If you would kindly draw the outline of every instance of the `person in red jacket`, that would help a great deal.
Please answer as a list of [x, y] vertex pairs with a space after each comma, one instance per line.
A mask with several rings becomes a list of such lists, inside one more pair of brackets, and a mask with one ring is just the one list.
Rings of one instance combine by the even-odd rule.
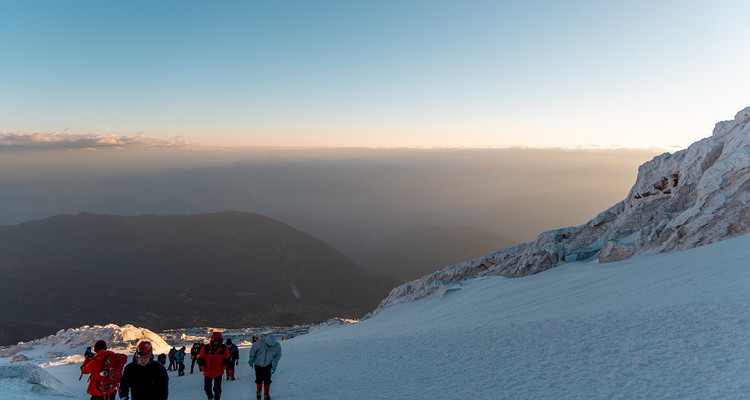
[[109, 355], [114, 353], [107, 350], [106, 341], [100, 340], [95, 343], [94, 350], [97, 353], [92, 357], [87, 357], [84, 361], [81, 367], [82, 374], [90, 374], [88, 381], [87, 393], [91, 395], [91, 400], [114, 400], [117, 389], [117, 387], [113, 387], [103, 392], [98, 388], [98, 384], [102, 377], [100, 375], [104, 368], [104, 359]]
[[230, 357], [230, 353], [223, 341], [223, 335], [219, 332], [213, 332], [210, 343], [202, 347], [198, 356], [198, 360], [199, 366], [204, 375], [204, 387], [208, 400], [220, 400], [222, 390], [221, 385], [224, 372], [229, 363]]

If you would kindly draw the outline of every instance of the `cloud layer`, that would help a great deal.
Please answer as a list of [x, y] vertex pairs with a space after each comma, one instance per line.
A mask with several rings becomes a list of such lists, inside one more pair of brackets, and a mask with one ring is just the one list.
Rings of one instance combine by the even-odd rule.
[[100, 148], [151, 147], [183, 147], [187, 144], [181, 136], [165, 139], [144, 137], [140, 134], [125, 136], [113, 134], [72, 134], [63, 132], [45, 133], [18, 133], [4, 131], [0, 133], [0, 148], [28, 148], [41, 149], [45, 148], [58, 149], [88, 149], [92, 150]]

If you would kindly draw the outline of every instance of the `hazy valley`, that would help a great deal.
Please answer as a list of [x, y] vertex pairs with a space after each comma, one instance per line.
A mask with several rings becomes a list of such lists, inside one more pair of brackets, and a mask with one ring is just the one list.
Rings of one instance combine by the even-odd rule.
[[[302, 323], [338, 316], [359, 317], [372, 310], [391, 288], [444, 267], [534, 238], [543, 228], [579, 224], [620, 199], [635, 178], [635, 167], [653, 153], [648, 151], [472, 150], [206, 150], [107, 149], [94, 152], [45, 151], [32, 162], [25, 152], [5, 153], [0, 162], [4, 172], [0, 179], [0, 258], [6, 277], [2, 287], [13, 295], [4, 307], [8, 316], [2, 332], [4, 343], [40, 336], [79, 323], [130, 322], [159, 329], [210, 324], [229, 326]], [[241, 240], [225, 241], [227, 233], [248, 230], [255, 232]], [[274, 224], [286, 233], [264, 234]], [[106, 313], [95, 305], [103, 297], [108, 305]], [[286, 235], [309, 238], [296, 242], [281, 239]], [[228, 210], [256, 213], [251, 217], [241, 213], [223, 213]], [[302, 290], [313, 281], [322, 286]], [[333, 273], [340, 267], [352, 276]], [[293, 285], [303, 296], [295, 299]], [[44, 306], [53, 297], [55, 307]]]

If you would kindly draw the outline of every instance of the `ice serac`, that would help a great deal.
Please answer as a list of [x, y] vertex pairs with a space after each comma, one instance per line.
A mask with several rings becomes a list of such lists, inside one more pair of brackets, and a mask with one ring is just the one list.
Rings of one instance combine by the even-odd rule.
[[532, 242], [501, 250], [476, 259], [449, 266], [440, 271], [395, 288], [370, 316], [391, 305], [415, 300], [449, 288], [464, 280], [489, 275], [520, 277], [538, 273], [569, 261], [597, 260], [602, 263], [622, 260], [640, 254], [654, 254], [697, 247], [748, 233], [750, 219], [750, 106], [737, 113], [734, 119], [717, 123], [711, 136], [701, 140], [678, 152], [662, 154], [639, 167], [637, 180], [626, 198], [598, 215], [583, 225], [544, 232]]

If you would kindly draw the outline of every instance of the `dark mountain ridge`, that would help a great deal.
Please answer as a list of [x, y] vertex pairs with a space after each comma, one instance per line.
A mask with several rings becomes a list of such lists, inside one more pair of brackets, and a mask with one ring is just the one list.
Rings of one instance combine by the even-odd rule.
[[359, 317], [374, 307], [398, 282], [360, 268], [352, 261], [323, 242], [276, 220], [252, 213], [240, 212], [222, 212], [213, 214], [128, 217], [96, 214], [62, 215], [12, 226], [0, 226], [0, 271], [4, 277], [0, 286], [5, 299], [0, 306], [4, 318], [0, 333], [0, 344], [46, 335], [60, 328], [94, 323], [131, 323], [155, 329], [202, 325], [230, 327], [290, 324], [310, 322], [337, 316]]

